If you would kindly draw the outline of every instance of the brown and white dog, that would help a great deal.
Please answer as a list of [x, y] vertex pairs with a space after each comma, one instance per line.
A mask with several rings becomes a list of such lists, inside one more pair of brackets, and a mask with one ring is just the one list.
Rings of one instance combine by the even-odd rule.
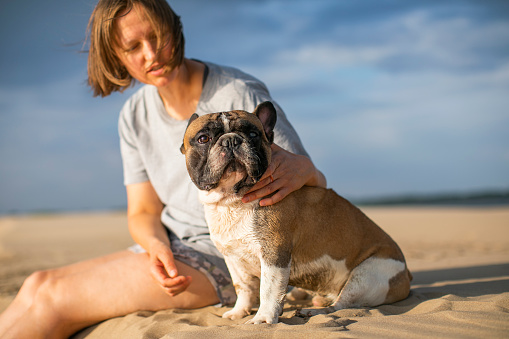
[[357, 208], [331, 190], [317, 187], [303, 187], [272, 206], [260, 207], [258, 201], [243, 204], [240, 199], [260, 178], [267, 168], [271, 159], [271, 146], [276, 118], [276, 112], [271, 102], [264, 102], [256, 108], [254, 114], [243, 111], [233, 111], [209, 114], [199, 117], [195, 114], [190, 120], [181, 149], [186, 158], [187, 168], [192, 180], [200, 190], [200, 200], [204, 205], [206, 217], [213, 242], [224, 256], [237, 293], [237, 300], [234, 308], [224, 314], [225, 318], [238, 319], [248, 315], [259, 297], [260, 305], [255, 317], [247, 323], [276, 323], [282, 310], [288, 285], [302, 287], [334, 301], [330, 311], [357, 306], [372, 306], [399, 301], [407, 297], [409, 292], [411, 276], [400, 248], [388, 235]]

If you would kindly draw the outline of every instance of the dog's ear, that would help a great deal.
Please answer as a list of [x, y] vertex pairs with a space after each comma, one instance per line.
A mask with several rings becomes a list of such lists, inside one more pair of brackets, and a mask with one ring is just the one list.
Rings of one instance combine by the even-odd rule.
[[[186, 128], [187, 131], [187, 127], [189, 127], [190, 124], [200, 116], [196, 113], [194, 113], [190, 118], [188, 124]], [[184, 143], [183, 143], [180, 148], [181, 153], [184, 154], [185, 154], [185, 150]]]
[[194, 114], [190, 117], [187, 127], [186, 126], [186, 130], [188, 126], [189, 127], [190, 124], [200, 116], [196, 113], [192, 113]]
[[277, 120], [277, 114], [274, 105], [269, 101], [265, 101], [257, 106], [253, 113], [259, 118], [263, 125], [266, 136], [270, 143], [273, 143], [274, 138], [274, 134], [273, 130]]

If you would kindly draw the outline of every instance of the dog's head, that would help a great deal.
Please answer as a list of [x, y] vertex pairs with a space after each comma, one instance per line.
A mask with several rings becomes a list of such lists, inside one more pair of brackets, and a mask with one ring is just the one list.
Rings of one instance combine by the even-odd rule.
[[275, 109], [272, 103], [267, 101], [258, 105], [253, 113], [239, 110], [209, 114], [201, 116], [195, 114], [191, 117], [185, 133], [183, 143], [180, 150], [186, 157], [186, 163], [188, 171], [193, 182], [200, 190], [209, 191], [219, 187], [226, 193], [243, 194], [258, 181], [266, 170], [270, 162], [271, 154], [270, 146], [274, 137], [273, 129], [277, 118]]

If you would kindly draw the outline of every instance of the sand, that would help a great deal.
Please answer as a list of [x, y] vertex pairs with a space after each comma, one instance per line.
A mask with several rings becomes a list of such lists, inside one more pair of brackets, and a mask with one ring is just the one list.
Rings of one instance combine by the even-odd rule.
[[[155, 312], [138, 312], [106, 321], [78, 333], [75, 338], [269, 338], [475, 338], [509, 338], [509, 207], [487, 208], [370, 208], [362, 209], [398, 242], [404, 253], [414, 277], [410, 297], [398, 303], [371, 308], [361, 308], [342, 310], [326, 315], [300, 317], [295, 314], [301, 306], [309, 306], [309, 300], [287, 302], [279, 323], [274, 325], [244, 325], [244, 320], [234, 321], [222, 319], [221, 315], [230, 308], [212, 306], [197, 310], [171, 310]], [[4, 310], [12, 299], [26, 276], [35, 270], [58, 266], [124, 249], [132, 243], [128, 233], [124, 212], [112, 213], [41, 215], [6, 217], [0, 218], [0, 311]]]

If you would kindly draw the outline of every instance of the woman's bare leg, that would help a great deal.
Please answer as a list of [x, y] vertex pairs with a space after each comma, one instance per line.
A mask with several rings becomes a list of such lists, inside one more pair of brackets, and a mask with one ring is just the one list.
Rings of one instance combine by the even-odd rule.
[[67, 337], [81, 329], [106, 319], [127, 314], [139, 310], [157, 310], [171, 308], [198, 308], [219, 302], [215, 289], [205, 276], [197, 270], [177, 261], [176, 264], [180, 275], [193, 277], [192, 283], [186, 291], [174, 297], [170, 297], [153, 279], [149, 271], [148, 255], [144, 253], [140, 254], [125, 251], [75, 264], [58, 269], [40, 272], [29, 277], [10, 306], [0, 317], [0, 338], [22, 338]]
[[115, 259], [124, 255], [123, 252], [118, 252], [113, 254], [84, 261], [65, 266], [60, 268], [34, 272], [25, 280], [20, 290], [15, 298], [4, 312], [0, 314], [0, 334], [4, 333], [8, 327], [9, 327], [22, 316], [31, 305], [35, 295], [40, 286], [47, 280], [58, 277], [77, 273], [91, 268], [101, 264]]

